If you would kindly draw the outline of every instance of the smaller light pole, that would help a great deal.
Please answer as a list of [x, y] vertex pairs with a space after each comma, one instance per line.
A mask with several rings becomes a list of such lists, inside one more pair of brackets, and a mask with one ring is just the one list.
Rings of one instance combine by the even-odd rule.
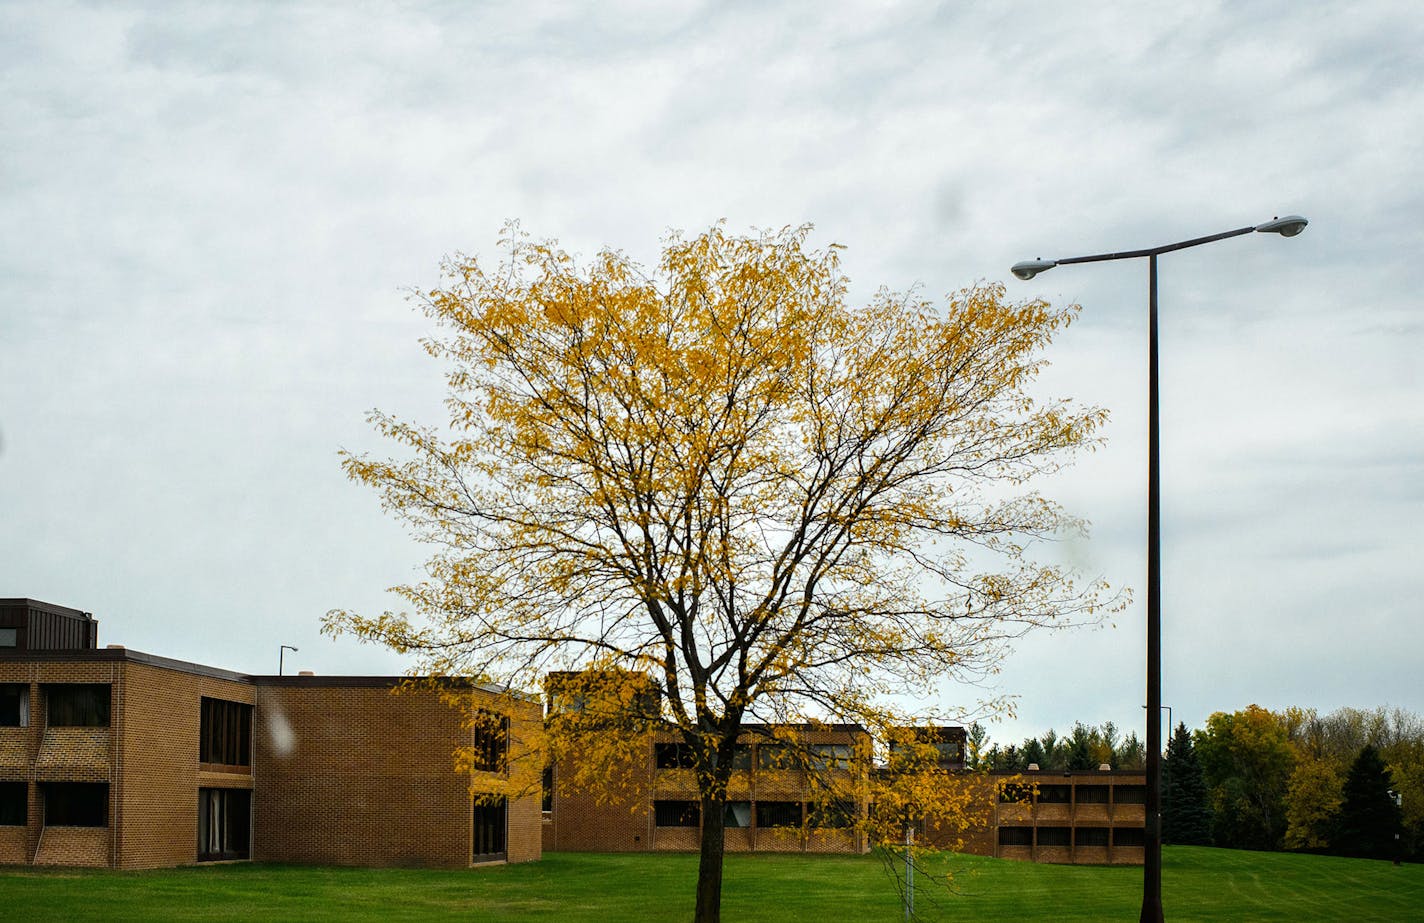
[[279, 676], [283, 674], [285, 650], [291, 650], [294, 652], [299, 652], [297, 647], [284, 644], [280, 646], [279, 653]]

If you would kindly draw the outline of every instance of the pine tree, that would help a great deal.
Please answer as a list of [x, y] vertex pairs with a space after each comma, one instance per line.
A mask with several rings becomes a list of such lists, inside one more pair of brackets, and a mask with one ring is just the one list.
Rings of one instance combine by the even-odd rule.
[[1402, 829], [1402, 815], [1390, 792], [1393, 786], [1391, 775], [1373, 745], [1366, 745], [1352, 765], [1346, 777], [1343, 790], [1344, 797], [1335, 833], [1331, 840], [1332, 851], [1343, 855], [1367, 858], [1392, 858], [1398, 848], [1396, 838]]
[[1176, 845], [1211, 845], [1211, 815], [1207, 790], [1200, 763], [1184, 723], [1180, 723], [1168, 743], [1162, 768], [1163, 788], [1163, 842]]

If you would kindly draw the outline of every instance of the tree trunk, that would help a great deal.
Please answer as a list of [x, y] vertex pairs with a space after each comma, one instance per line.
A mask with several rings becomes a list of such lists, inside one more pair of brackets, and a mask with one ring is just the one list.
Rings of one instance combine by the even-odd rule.
[[720, 792], [712, 794], [704, 793], [701, 799], [702, 822], [699, 866], [696, 892], [695, 923], [720, 923], [720, 907], [723, 873], [726, 790], [722, 786]]

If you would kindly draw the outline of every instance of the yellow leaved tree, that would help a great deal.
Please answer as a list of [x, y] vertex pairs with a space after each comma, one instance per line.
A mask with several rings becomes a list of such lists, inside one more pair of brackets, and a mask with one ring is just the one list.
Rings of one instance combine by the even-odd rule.
[[[805, 226], [736, 237], [719, 225], [695, 237], [669, 236], [657, 269], [649, 273], [615, 250], [582, 262], [509, 226], [496, 265], [465, 257], [446, 261], [443, 286], [418, 298], [440, 330], [425, 345], [447, 367], [449, 426], [437, 430], [372, 413], [375, 428], [403, 447], [397, 461], [345, 454], [345, 472], [379, 490], [386, 506], [433, 548], [425, 581], [398, 588], [411, 612], [369, 615], [333, 610], [326, 626], [417, 655], [419, 673], [470, 676], [516, 689], [537, 689], [551, 672], [560, 677], [556, 699], [578, 706], [552, 710], [544, 743], [555, 757], [578, 746], [589, 787], [617, 785], [638, 739], [672, 731], [687, 749], [702, 809], [696, 920], [719, 919], [727, 787], [739, 735], [837, 722], [859, 724], [877, 741], [943, 719], [934, 705], [943, 682], [992, 670], [1003, 641], [1029, 628], [1092, 614], [1104, 599], [1101, 585], [1075, 585], [1072, 573], [1028, 554], [1033, 543], [1083, 526], [1026, 485], [1095, 440], [1105, 412], [1029, 396], [1050, 337], [1077, 313], [1039, 301], [1008, 302], [998, 285], [979, 285], [935, 304], [914, 294], [879, 293], [862, 306], [850, 306], [836, 248], [813, 249]], [[873, 800], [923, 811], [944, 775], [848, 773], [857, 805]], [[943, 798], [946, 829], [965, 799]], [[854, 756], [863, 766], [876, 756], [871, 744]]]

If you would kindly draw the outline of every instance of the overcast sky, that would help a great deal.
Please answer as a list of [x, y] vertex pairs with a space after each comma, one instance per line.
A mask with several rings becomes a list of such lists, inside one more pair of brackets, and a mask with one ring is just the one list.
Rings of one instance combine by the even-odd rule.
[[416, 343], [429, 329], [403, 291], [434, 283], [442, 255], [491, 252], [506, 218], [585, 256], [608, 244], [652, 264], [667, 228], [698, 230], [723, 217], [733, 231], [814, 222], [817, 243], [838, 242], [859, 298], [882, 285], [937, 294], [1003, 279], [1013, 295], [1082, 303], [1082, 319], [1053, 345], [1043, 391], [1110, 408], [1109, 444], [1042, 489], [1093, 522], [1092, 539], [1064, 550], [1088, 572], [1136, 589], [1137, 602], [1107, 627], [1025, 639], [989, 688], [950, 691], [967, 705], [987, 694], [1018, 695], [1018, 717], [993, 727], [995, 741], [1107, 719], [1142, 732], [1145, 579], [1146, 263], [1062, 267], [1023, 284], [1008, 275], [1012, 262], [1160, 245], [1299, 212], [1312, 222], [1300, 238], [1254, 234], [1161, 258], [1165, 701], [1192, 726], [1217, 709], [1396, 705], [1423, 712], [1424, 329], [1416, 265], [1424, 248], [1424, 14], [1415, 2], [1062, 4], [807, 3], [81, 4], [0, 2], [0, 596], [29, 596], [94, 612], [103, 642], [253, 673], [275, 673], [280, 643], [298, 646], [287, 667], [327, 673], [402, 672], [403, 658], [317, 631], [328, 608], [379, 610], [394, 604], [385, 587], [416, 578], [425, 553], [380, 511], [375, 493], [343, 479], [337, 449], [382, 449], [363, 420], [370, 407], [427, 422], [440, 420], [441, 370]]

